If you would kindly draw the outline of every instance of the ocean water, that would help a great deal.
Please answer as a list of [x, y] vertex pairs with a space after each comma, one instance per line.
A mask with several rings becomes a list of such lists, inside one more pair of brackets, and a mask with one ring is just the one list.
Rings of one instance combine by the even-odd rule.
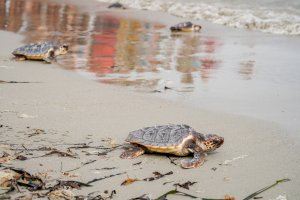
[[[237, 28], [242, 28], [252, 30], [256, 30], [268, 33], [291, 35], [300, 35], [300, 0], [254, 0], [250, 1], [242, 0], [119, 0], [118, 2], [123, 3], [132, 8], [160, 11], [169, 13], [176, 16], [197, 20], [198, 19], [206, 20], [214, 23]], [[116, 0], [98, 0], [102, 2], [116, 2]]]

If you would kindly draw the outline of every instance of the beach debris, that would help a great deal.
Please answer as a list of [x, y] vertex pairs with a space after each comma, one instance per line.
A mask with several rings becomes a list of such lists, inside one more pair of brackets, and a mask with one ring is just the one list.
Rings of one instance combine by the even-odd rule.
[[82, 187], [91, 187], [91, 185], [90, 184], [77, 181], [73, 181], [57, 180], [57, 184], [52, 187], [48, 188], [50, 189], [50, 191], [56, 190], [62, 188], [69, 188], [80, 189]]
[[195, 184], [196, 183], [198, 182], [192, 182], [188, 181], [182, 184], [178, 183], [173, 184], [175, 187], [179, 186], [179, 187], [189, 190], [189, 187]]
[[235, 200], [235, 197], [229, 195], [225, 195], [224, 198], [220, 199], [206, 198], [200, 198], [203, 200]]
[[35, 115], [36, 116], [30, 115], [23, 113], [24, 114], [19, 114], [18, 117], [21, 118], [25, 118], [32, 119], [38, 117]]
[[151, 200], [148, 196], [147, 194], [145, 194], [141, 195], [141, 196], [129, 199], [130, 200]]
[[152, 177], [144, 178], [143, 181], [153, 181], [164, 177], [165, 176], [174, 174], [173, 173], [173, 171], [170, 171], [164, 174], [162, 174], [159, 172], [155, 171], [154, 173], [153, 171], [154, 177]]
[[69, 190], [63, 189], [55, 189], [57, 190], [53, 190], [48, 193], [47, 196], [49, 200], [71, 200], [75, 199], [73, 192]]
[[77, 158], [77, 156], [71, 152], [72, 151], [66, 152], [60, 151], [55, 149], [55, 150], [50, 151], [50, 152], [45, 154], [39, 157], [42, 157], [49, 156], [55, 154], [60, 156], [63, 157]]
[[137, 181], [153, 181], [164, 177], [165, 176], [173, 174], [173, 173], [174, 172], [170, 171], [164, 174], [162, 174], [159, 172], [156, 171], [152, 173], [155, 175], [152, 177], [148, 177], [143, 179], [129, 178], [129, 177], [122, 182], [121, 184], [122, 186], [126, 186], [131, 184]]
[[153, 200], [164, 200], [168, 199], [166, 197], [171, 194], [181, 195], [184, 196], [189, 197], [195, 199], [199, 197], [197, 197], [183, 192], [176, 190], [178, 189], [175, 189], [171, 190], [162, 195], [155, 199]]
[[67, 172], [62, 172], [63, 175], [71, 178], [78, 177], [78, 175]]
[[126, 7], [122, 4], [118, 2], [114, 3], [113, 3], [108, 6], [109, 10], [111, 8], [126, 9]]
[[231, 165], [229, 164], [235, 161], [241, 159], [245, 159], [243, 158], [248, 157], [248, 155], [243, 155], [239, 156], [229, 160], [225, 160], [224, 162], [219, 164], [220, 165]]
[[0, 164], [2, 164], [7, 163], [14, 159], [15, 158], [6, 152], [3, 152], [1, 157], [0, 158]]
[[98, 170], [112, 170], [117, 168], [115, 167], [104, 167], [100, 169], [95, 169]]
[[43, 181], [39, 178], [35, 176], [33, 176], [27, 172], [21, 169], [17, 169], [13, 168], [9, 167], [11, 168], [7, 168], [0, 170], [0, 188], [10, 188], [14, 187], [14, 183], [18, 184], [17, 185], [26, 187], [28, 190], [33, 191], [42, 189], [44, 185]]
[[99, 181], [109, 178], [120, 175], [125, 174], [127, 173], [125, 172], [121, 172], [119, 173], [113, 174], [105, 176], [100, 178], [96, 178], [92, 180], [87, 182], [86, 184], [89, 184]]
[[269, 186], [267, 186], [251, 194], [242, 200], [249, 200], [255, 197], [265, 191], [279, 184], [280, 183], [287, 182], [291, 180], [287, 178], [278, 180], [273, 184]]
[[34, 82], [20, 81], [8, 81], [0, 80], [0, 84], [13, 83], [40, 83], [38, 82]]
[[218, 168], [215, 167], [211, 168], [211, 170], [216, 171], [217, 169]]
[[81, 168], [86, 165], [96, 162], [96, 160], [90, 160], [88, 161], [80, 164], [82, 165], [80, 166], [70, 170], [65, 171], [64, 173], [69, 172], [71, 172]]
[[30, 137], [42, 134], [46, 134], [45, 130], [41, 129], [33, 129], [33, 133], [29, 134], [28, 137]]
[[100, 192], [98, 191], [89, 193], [87, 196], [88, 197], [80, 196], [76, 196], [76, 200], [81, 200], [82, 198], [82, 200], [86, 199], [91, 200], [104, 200], [113, 199], [113, 197], [116, 193], [116, 190], [112, 190], [110, 193], [108, 190], [103, 191], [105, 192]]
[[170, 163], [176, 165], [177, 166], [178, 165], [175, 161], [179, 159], [177, 158], [171, 158], [168, 154], [167, 157], [170, 161]]
[[163, 80], [158, 81], [156, 88], [151, 92], [159, 92], [157, 93], [165, 92], [163, 91], [174, 89], [172, 88], [173, 82], [169, 80], [165, 80], [161, 79]]
[[23, 161], [29, 159], [25, 156], [21, 155], [17, 155], [15, 159]]
[[139, 179], [133, 178], [128, 178], [121, 183], [122, 186], [126, 186], [132, 184], [133, 182], [140, 181]]
[[173, 183], [175, 181], [166, 181], [168, 182], [164, 182], [163, 185], [170, 184], [168, 183]]
[[139, 165], [143, 162], [136, 162], [138, 163], [134, 163], [131, 165]]

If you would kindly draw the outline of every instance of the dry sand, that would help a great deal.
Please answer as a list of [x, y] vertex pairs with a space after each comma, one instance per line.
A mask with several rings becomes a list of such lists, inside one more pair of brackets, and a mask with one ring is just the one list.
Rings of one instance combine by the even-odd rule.
[[[26, 81], [38, 83], [0, 84], [0, 119], [2, 127], [0, 128], [1, 142], [1, 152], [8, 151], [11, 147], [30, 148], [45, 146], [54, 147], [65, 151], [68, 146], [75, 143], [90, 143], [90, 145], [112, 145], [100, 140], [110, 138], [118, 144], [123, 142], [128, 132], [146, 126], [171, 123], [185, 123], [204, 133], [216, 133], [225, 137], [225, 144], [214, 153], [210, 154], [202, 167], [195, 169], [185, 170], [171, 163], [167, 157], [162, 155], [145, 155], [133, 160], [122, 160], [118, 157], [122, 150], [116, 150], [104, 156], [88, 156], [80, 149], [75, 151], [79, 154], [79, 159], [67, 158], [62, 158], [55, 155], [39, 158], [33, 158], [23, 161], [12, 161], [5, 166], [20, 167], [33, 173], [48, 173], [47, 181], [52, 183], [56, 179], [87, 181], [104, 176], [121, 172], [127, 173], [96, 182], [92, 186], [73, 191], [78, 194], [115, 189], [117, 193], [114, 199], [127, 199], [149, 193], [150, 198], [155, 198], [169, 190], [174, 188], [173, 184], [178, 182], [197, 181], [189, 190], [181, 190], [199, 197], [222, 198], [226, 193], [241, 199], [249, 194], [282, 178], [291, 178], [290, 182], [284, 183], [261, 194], [266, 199], [275, 199], [281, 195], [289, 199], [299, 199], [300, 172], [299, 171], [300, 161], [298, 153], [299, 145], [299, 138], [293, 137], [281, 129], [278, 125], [260, 120], [214, 112], [206, 111], [153, 97], [149, 94], [138, 94], [116, 86], [103, 85], [93, 81], [85, 79], [78, 74], [60, 69], [54, 64], [45, 64], [41, 62], [21, 62], [11, 61], [10, 52], [17, 46], [21, 44], [21, 36], [6, 32], [0, 32], [1, 43], [0, 50], [0, 80], [9, 81]], [[152, 182], [136, 182], [127, 186], [119, 186], [127, 177], [140, 179], [151, 176], [154, 171], [165, 173], [172, 170], [174, 174]], [[72, 169], [89, 160], [97, 160], [73, 172], [77, 177], [70, 178], [62, 175], [61, 171]], [[27, 136], [37, 128], [45, 130], [46, 134], [42, 134], [31, 137]], [[24, 151], [22, 154], [32, 158], [37, 152]], [[112, 170], [98, 170], [105, 167], [117, 167]], [[180, 196], [170, 196], [170, 199], [184, 199]], [[83, 149], [93, 153], [96, 149]], [[140, 161], [141, 165], [132, 165]], [[46, 152], [38, 152], [40, 156]], [[163, 182], [173, 182], [163, 185]], [[219, 165], [224, 162], [228, 165]]]

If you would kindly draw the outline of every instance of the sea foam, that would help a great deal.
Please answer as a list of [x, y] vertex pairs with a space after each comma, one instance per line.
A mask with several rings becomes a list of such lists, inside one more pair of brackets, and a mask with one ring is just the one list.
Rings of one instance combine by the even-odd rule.
[[[251, 30], [257, 30], [268, 33], [291, 35], [300, 35], [300, 16], [295, 12], [291, 12], [287, 9], [274, 9], [263, 7], [256, 8], [254, 9], [234, 7], [222, 4], [215, 3], [193, 2], [179, 2], [175, 0], [119, 0], [118, 2], [122, 3], [132, 8], [166, 12], [179, 17], [194, 19], [201, 19], [231, 27], [239, 28], [243, 28]], [[98, 0], [98, 1], [111, 3], [116, 2], [115, 0]]]

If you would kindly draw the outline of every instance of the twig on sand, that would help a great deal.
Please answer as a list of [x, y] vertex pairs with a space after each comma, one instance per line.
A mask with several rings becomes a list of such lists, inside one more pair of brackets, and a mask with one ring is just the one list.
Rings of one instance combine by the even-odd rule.
[[81, 168], [84, 166], [95, 162], [97, 160], [91, 160], [89, 161], [81, 164], [83, 165], [80, 166], [70, 170], [64, 171], [64, 173], [69, 172], [71, 172]]
[[87, 182], [86, 184], [89, 184], [99, 181], [109, 178], [120, 175], [125, 174], [126, 174], [126, 172], [123, 172], [119, 173], [106, 176], [99, 178], [97, 178]]
[[16, 81], [8, 81], [0, 80], [0, 84], [9, 83], [42, 83], [40, 82], [34, 82], [20, 81], [22, 82]]
[[188, 197], [195, 199], [199, 197], [197, 197], [192, 195], [179, 191], [176, 189], [172, 190], [171, 190], [155, 199], [156, 200], [165, 200], [168, 195], [172, 194], [176, 194]]
[[[249, 200], [256, 197], [256, 196], [269, 189], [277, 185], [277, 184], [285, 182], [290, 181], [290, 179], [280, 179], [282, 180], [278, 180], [273, 184], [269, 186], [263, 188], [251, 194], [243, 199], [241, 200]], [[202, 200], [233, 200], [236, 198], [232, 197], [231, 197], [227, 195], [226, 194], [225, 198], [221, 199], [205, 198], [202, 198]]]
[[290, 179], [286, 178], [288, 179], [284, 179], [278, 180], [273, 184], [269, 186], [263, 188], [257, 191], [252, 194], [251, 194], [242, 200], [249, 200], [253, 198], [259, 194], [277, 185], [277, 184], [290, 181]]
[[173, 161], [179, 160], [175, 158], [176, 159], [174, 159], [167, 155], [167, 157], [170, 161], [170, 163], [176, 165], [177, 167], [178, 164]]

